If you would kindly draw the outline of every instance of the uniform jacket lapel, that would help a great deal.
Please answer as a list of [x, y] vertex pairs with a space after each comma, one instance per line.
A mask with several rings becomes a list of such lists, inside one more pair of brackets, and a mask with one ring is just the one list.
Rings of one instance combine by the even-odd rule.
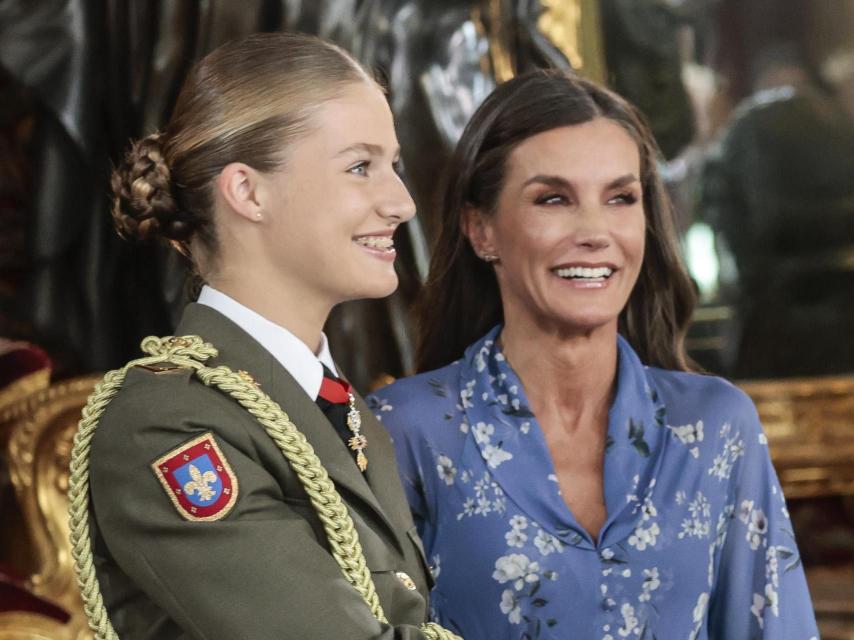
[[[278, 403], [312, 446], [345, 502], [349, 502], [352, 495], [375, 512], [378, 521], [385, 525], [398, 548], [402, 549], [401, 534], [405, 534], [397, 498], [387, 490], [392, 479], [397, 480], [394, 456], [386, 434], [382, 431], [363, 402], [359, 399], [364, 431], [368, 438], [369, 471], [366, 479], [358, 469], [348, 449], [320, 409], [279, 362], [252, 337], [218, 311], [201, 304], [189, 304], [176, 331], [176, 335], [198, 335], [218, 349], [218, 355], [210, 366], [224, 365], [236, 371], [243, 370], [250, 374], [265, 392]], [[389, 508], [389, 515], [381, 504]]]

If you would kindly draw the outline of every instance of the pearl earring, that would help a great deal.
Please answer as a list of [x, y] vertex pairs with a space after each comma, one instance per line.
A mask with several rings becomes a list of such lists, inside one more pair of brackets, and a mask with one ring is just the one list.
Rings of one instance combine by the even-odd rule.
[[488, 263], [493, 263], [498, 261], [498, 256], [494, 254], [484, 253], [479, 256], [481, 259]]

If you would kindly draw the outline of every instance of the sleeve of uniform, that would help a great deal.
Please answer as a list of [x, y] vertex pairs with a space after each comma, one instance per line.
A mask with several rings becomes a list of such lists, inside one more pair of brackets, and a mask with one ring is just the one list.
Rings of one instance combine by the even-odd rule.
[[779, 640], [813, 640], [819, 638], [808, 588], [782, 491], [771, 461], [765, 436], [752, 402], [745, 396], [739, 400], [744, 406], [741, 414], [745, 416], [740, 430], [724, 428], [722, 435], [723, 452], [716, 462], [718, 471], [725, 470], [728, 459], [733, 462], [731, 513], [726, 513], [719, 531], [720, 557], [712, 588], [709, 617], [709, 638], [761, 638]]
[[[143, 393], [134, 393], [130, 375], [126, 387], [107, 408], [92, 444], [90, 480], [95, 519], [108, 550], [123, 571], [192, 637], [201, 640], [227, 639], [278, 640], [285, 638], [392, 640], [421, 640], [426, 637], [414, 626], [394, 627], [378, 622], [353, 587], [347, 582], [333, 558], [318, 542], [308, 522], [294, 510], [273, 476], [259, 463], [243, 408], [186, 376], [183, 380], [170, 376], [150, 376]], [[151, 468], [151, 463], [172, 449], [210, 431], [239, 484], [239, 496], [228, 515], [216, 521], [188, 521], [181, 516]]]

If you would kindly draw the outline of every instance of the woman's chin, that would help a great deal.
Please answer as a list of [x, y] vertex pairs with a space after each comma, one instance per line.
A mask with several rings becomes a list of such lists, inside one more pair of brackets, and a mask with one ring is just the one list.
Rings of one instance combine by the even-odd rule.
[[399, 282], [396, 273], [392, 272], [384, 277], [376, 277], [368, 278], [358, 283], [357, 287], [346, 297], [350, 300], [369, 299], [378, 299], [388, 297], [397, 290]]
[[563, 314], [556, 319], [556, 324], [559, 325], [564, 333], [573, 334], [586, 334], [611, 327], [616, 329], [618, 322], [618, 314], [591, 311], [587, 313], [571, 313]]

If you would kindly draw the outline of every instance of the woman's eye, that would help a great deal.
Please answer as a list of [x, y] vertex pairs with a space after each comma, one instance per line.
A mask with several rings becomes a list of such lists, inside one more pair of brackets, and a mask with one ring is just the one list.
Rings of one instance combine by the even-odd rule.
[[361, 161], [349, 167], [346, 171], [352, 174], [366, 177], [370, 163], [370, 161], [365, 161]]
[[566, 198], [559, 194], [545, 194], [539, 197], [534, 201], [538, 205], [560, 205], [566, 203]]
[[622, 204], [627, 205], [631, 205], [636, 203], [638, 199], [636, 195], [630, 192], [619, 194], [613, 197], [609, 201], [609, 203]]
[[392, 168], [395, 173], [399, 176], [402, 176], [403, 170], [403, 165], [401, 160], [397, 160], [392, 163]]

